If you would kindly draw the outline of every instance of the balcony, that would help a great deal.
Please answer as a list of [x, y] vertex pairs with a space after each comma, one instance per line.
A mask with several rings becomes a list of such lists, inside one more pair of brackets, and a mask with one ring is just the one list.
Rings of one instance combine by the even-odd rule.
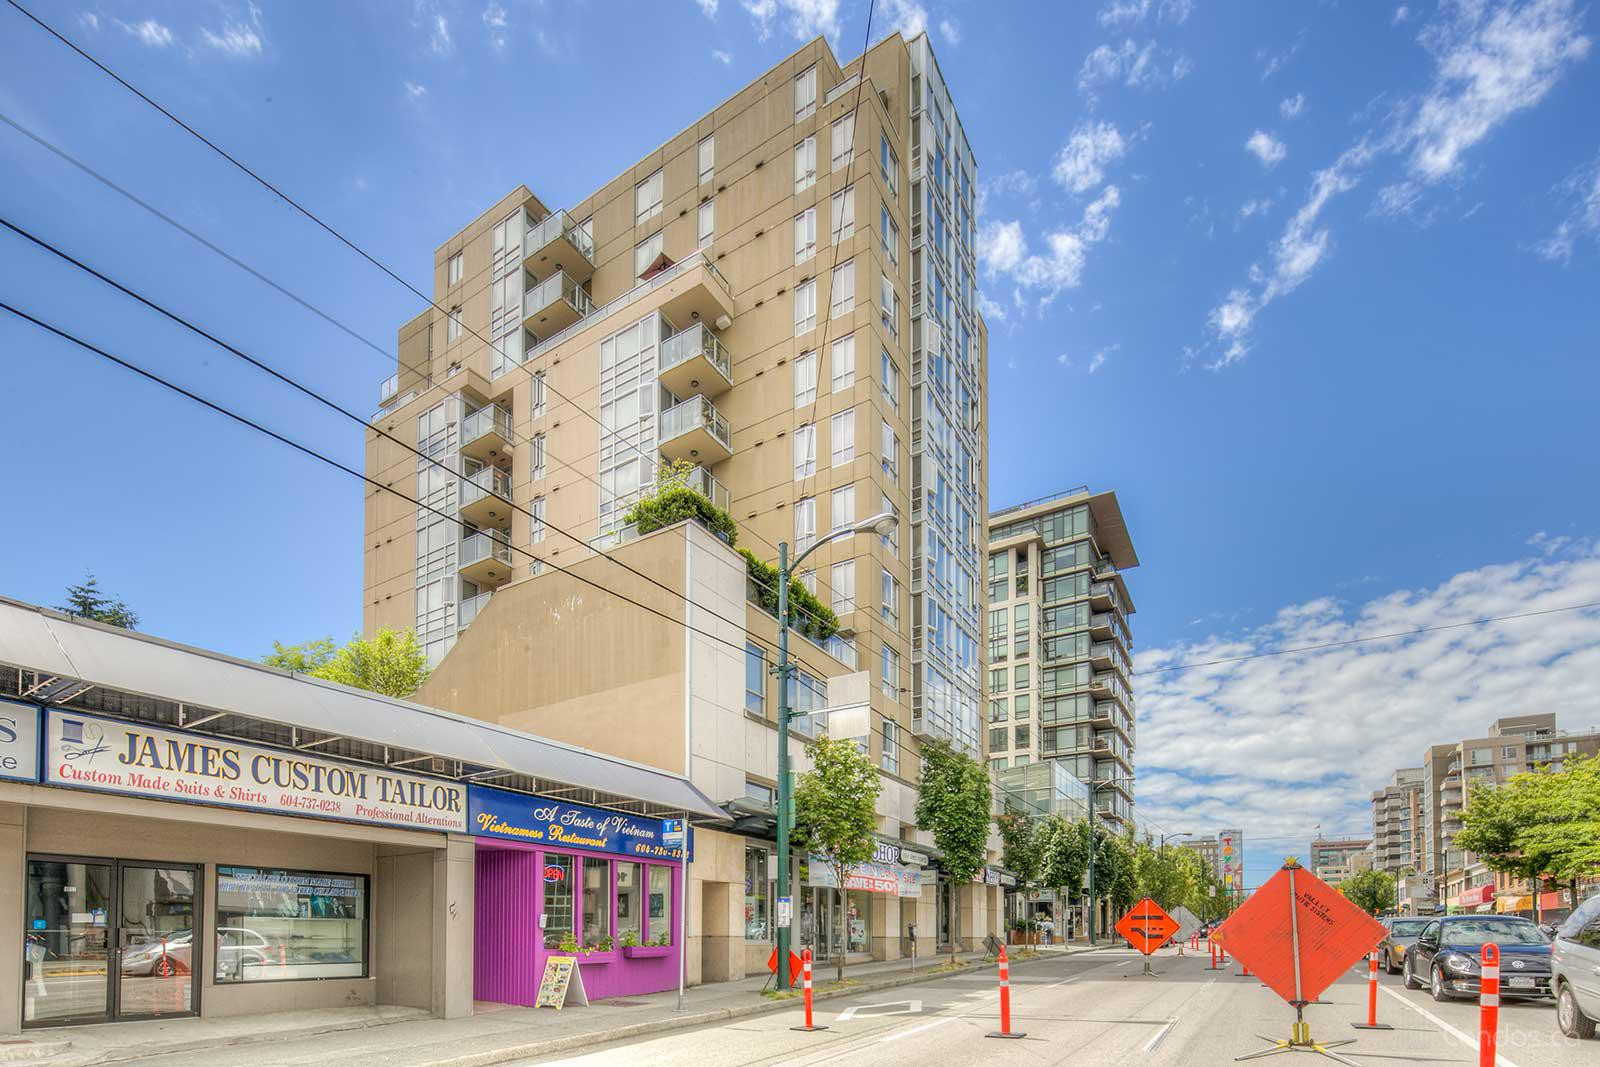
[[731, 388], [731, 358], [719, 340], [704, 323], [698, 323], [660, 343], [658, 362], [658, 377], [662, 385], [676, 396], [689, 396], [698, 394], [713, 398]]
[[1090, 585], [1089, 593], [1091, 606], [1099, 610], [1109, 610], [1116, 606], [1117, 601], [1115, 590], [1110, 582], [1096, 582]]
[[1111, 613], [1094, 613], [1090, 619], [1090, 635], [1095, 638], [1106, 639], [1112, 637], [1115, 631], [1115, 622]]
[[537, 336], [545, 337], [569, 327], [593, 311], [593, 303], [588, 293], [563, 271], [559, 270], [523, 294], [523, 325]]
[[484, 591], [475, 596], [462, 601], [457, 607], [457, 626], [458, 632], [468, 627], [488, 603], [493, 591]]
[[495, 405], [488, 405], [470, 414], [461, 423], [460, 453], [486, 464], [509, 463], [514, 439], [511, 413]]
[[1090, 687], [1091, 694], [1099, 700], [1108, 696], [1121, 703], [1124, 708], [1131, 708], [1133, 703], [1131, 694], [1114, 673], [1108, 672], [1094, 675], [1091, 680]]
[[511, 577], [511, 550], [505, 535], [495, 531], [485, 531], [468, 535], [461, 541], [458, 566], [461, 577], [481, 586], [485, 585], [498, 587]]
[[731, 431], [727, 420], [708, 399], [702, 396], [695, 396], [661, 413], [658, 437], [660, 450], [669, 460], [698, 461], [702, 464], [719, 462], [732, 456]]
[[461, 481], [459, 513], [462, 518], [478, 526], [491, 526], [503, 529], [509, 528], [512, 513], [511, 498], [511, 481], [508, 474], [496, 467], [486, 467], [469, 476], [464, 476]]
[[1104, 556], [1094, 562], [1092, 574], [1097, 578], [1111, 578], [1118, 574], [1118, 570], [1109, 556]]
[[710, 474], [709, 470], [703, 466], [696, 466], [690, 473], [685, 483], [686, 487], [698, 492], [712, 502], [717, 507], [725, 511], [730, 509], [730, 497], [727, 488]]
[[556, 211], [525, 232], [523, 243], [524, 268], [537, 280], [542, 282], [557, 272], [563, 272], [577, 282], [587, 281], [594, 273], [594, 243], [592, 237], [579, 228], [565, 211]]

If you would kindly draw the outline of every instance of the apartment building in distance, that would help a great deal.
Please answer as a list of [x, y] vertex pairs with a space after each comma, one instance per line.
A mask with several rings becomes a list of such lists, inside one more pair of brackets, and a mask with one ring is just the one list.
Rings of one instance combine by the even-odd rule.
[[1122, 572], [1139, 564], [1115, 493], [1079, 488], [991, 513], [988, 549], [988, 750], [992, 774], [1047, 758], [1064, 763], [1078, 779], [1094, 785], [1097, 812], [1116, 826], [1132, 825], [1136, 712], [1132, 692], [1130, 616], [1135, 609]]
[[1192, 836], [1180, 839], [1179, 843], [1197, 854], [1209, 872], [1222, 883], [1227, 891], [1242, 899], [1244, 892], [1244, 843], [1243, 831], [1236, 829], [1224, 829], [1214, 835]]
[[1320, 837], [1312, 841], [1310, 849], [1310, 868], [1315, 875], [1331, 885], [1337, 886], [1359, 872], [1373, 869], [1372, 840], [1363, 838], [1345, 839], [1325, 839]]
[[[982, 759], [984, 525], [987, 507], [987, 332], [976, 308], [976, 163], [928, 38], [891, 35], [845, 67], [816, 38], [576, 203], [554, 208], [519, 186], [434, 251], [434, 305], [399, 329], [399, 365], [372, 423], [425, 455], [368, 432], [366, 473], [424, 505], [376, 489], [366, 496], [364, 627], [416, 628], [435, 670], [416, 699], [686, 775], [736, 819], [732, 832], [697, 827], [689, 935], [700, 940], [692, 980], [737, 977], [763, 969], [782, 897], [794, 897], [795, 942], [825, 956], [897, 958], [916, 924], [924, 955], [940, 940], [977, 945], [1000, 913], [998, 877], [951, 886], [913, 819], [920, 740], [940, 737]], [[812, 549], [797, 576], [838, 618], [800, 617], [789, 642], [799, 671], [790, 686], [796, 766], [804, 738], [820, 729], [859, 740], [884, 775], [878, 822], [886, 869], [865, 888], [829, 886], [818, 863], [798, 885], [774, 886], [772, 837], [777, 738], [775, 585], [727, 543], [765, 563]], [[694, 521], [642, 529], [633, 507], [665, 484], [685, 484], [732, 519], [733, 538]], [[899, 520], [890, 532], [841, 534], [884, 512]]]
[[1387, 785], [1371, 794], [1374, 869], [1397, 875], [1408, 870], [1418, 872], [1424, 870], [1423, 855], [1423, 798], [1424, 772], [1422, 767], [1396, 769]]

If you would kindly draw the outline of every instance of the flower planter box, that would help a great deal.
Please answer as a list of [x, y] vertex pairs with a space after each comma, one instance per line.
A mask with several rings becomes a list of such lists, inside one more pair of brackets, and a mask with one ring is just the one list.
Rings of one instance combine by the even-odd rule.
[[631, 959], [642, 958], [656, 958], [668, 956], [673, 953], [675, 946], [669, 945], [640, 945], [638, 946], [622, 946], [623, 957]]

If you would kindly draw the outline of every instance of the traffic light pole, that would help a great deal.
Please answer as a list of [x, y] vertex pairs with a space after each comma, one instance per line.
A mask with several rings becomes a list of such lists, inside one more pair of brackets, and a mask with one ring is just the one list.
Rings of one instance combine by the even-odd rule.
[[789, 855], [791, 787], [789, 777], [789, 748], [788, 743], [790, 714], [788, 676], [791, 670], [788, 651], [788, 597], [789, 571], [787, 542], [779, 542], [778, 607], [778, 722], [776, 839], [777, 859], [777, 895], [780, 901], [791, 901], [788, 915], [777, 915], [777, 989], [789, 990], [791, 980], [790, 967], [792, 906]]

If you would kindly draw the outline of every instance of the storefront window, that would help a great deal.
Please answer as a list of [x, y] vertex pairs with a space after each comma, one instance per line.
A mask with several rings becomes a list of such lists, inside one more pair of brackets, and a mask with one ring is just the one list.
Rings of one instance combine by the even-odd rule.
[[870, 933], [871, 895], [866, 891], [852, 890], [847, 892], [846, 932], [847, 952], [860, 954], [870, 952]]
[[542, 872], [544, 907], [544, 947], [548, 950], [561, 948], [563, 942], [569, 942], [569, 949], [574, 941], [574, 911], [573, 882], [575, 870], [575, 857], [548, 853], [543, 856]]
[[651, 945], [672, 945], [673, 888], [671, 867], [653, 864], [648, 866], [648, 930]]
[[768, 878], [768, 849], [747, 846], [745, 866], [745, 940], [756, 941], [769, 941], [773, 935], [770, 925], [771, 884]]
[[366, 876], [224, 866], [217, 867], [216, 932], [217, 936], [216, 981], [220, 983], [365, 976], [367, 972], [367, 930], [368, 884]]
[[610, 951], [613, 947], [612, 930], [612, 904], [610, 890], [610, 860], [586, 858], [582, 861], [583, 869], [583, 945], [586, 950]]
[[643, 880], [642, 865], [637, 863], [617, 862], [617, 933], [621, 945], [643, 944]]

